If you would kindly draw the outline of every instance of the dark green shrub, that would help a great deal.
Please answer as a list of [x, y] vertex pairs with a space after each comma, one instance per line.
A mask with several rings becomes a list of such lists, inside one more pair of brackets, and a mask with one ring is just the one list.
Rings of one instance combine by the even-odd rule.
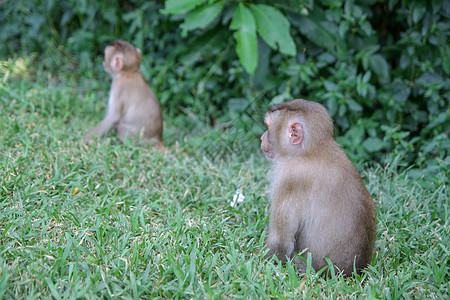
[[[79, 76], [108, 76], [101, 71], [101, 54], [105, 44], [117, 38], [127, 39], [143, 49], [145, 58], [142, 68], [158, 95], [169, 118], [181, 130], [205, 133], [209, 127], [215, 127], [215, 133], [205, 137], [200, 136], [192, 141], [200, 147], [207, 148], [214, 144], [228, 151], [248, 144], [257, 145], [257, 136], [262, 130], [262, 115], [271, 104], [300, 97], [320, 102], [327, 106], [336, 123], [338, 140], [355, 161], [382, 161], [386, 154], [403, 155], [403, 166], [414, 165], [432, 172], [448, 165], [449, 97], [450, 48], [448, 44], [450, 1], [343, 0], [291, 1], [205, 1], [201, 0], [145, 1], [67, 1], [63, 2], [30, 0], [26, 2], [7, 1], [1, 5], [0, 16], [6, 25], [0, 27], [0, 55], [5, 58], [36, 53], [47, 69], [54, 70], [69, 60], [77, 66], [75, 74]], [[238, 139], [229, 139], [234, 133]]]

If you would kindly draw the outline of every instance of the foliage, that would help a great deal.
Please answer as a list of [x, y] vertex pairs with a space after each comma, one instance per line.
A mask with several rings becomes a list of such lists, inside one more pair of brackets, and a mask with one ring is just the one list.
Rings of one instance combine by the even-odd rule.
[[229, 28], [235, 32], [234, 37], [236, 40], [236, 51], [241, 63], [247, 72], [253, 75], [256, 68], [258, 58], [257, 37], [257, 32], [266, 43], [272, 48], [286, 54], [293, 56], [296, 54], [296, 46], [289, 32], [290, 24], [284, 15], [274, 7], [262, 4], [245, 3], [238, 1], [230, 1], [225, 10], [224, 1], [218, 1], [206, 2], [203, 0], [167, 0], [163, 13], [172, 14], [188, 14], [181, 25], [184, 35], [189, 31], [196, 29], [204, 29], [211, 25], [222, 11], [226, 11], [224, 15], [223, 23], [227, 23], [227, 19], [232, 19]]
[[[101, 52], [106, 43], [121, 37], [144, 49], [143, 71], [163, 104], [164, 112], [169, 118], [180, 116], [194, 119], [190, 126], [196, 140], [206, 148], [225, 142], [224, 138], [237, 132], [242, 140], [262, 132], [262, 115], [271, 104], [293, 98], [304, 98], [321, 102], [327, 107], [336, 123], [338, 140], [354, 161], [383, 161], [390, 154], [404, 153], [405, 157], [400, 164], [404, 167], [415, 164], [410, 176], [420, 176], [425, 169], [438, 171], [450, 163], [448, 135], [450, 87], [449, 6], [449, 0], [420, 1], [372, 0], [236, 1], [177, 0], [159, 1], [76, 1], [30, 0], [26, 2], [9, 0], [1, 4], [0, 16], [6, 25], [0, 27], [0, 56], [6, 59], [19, 57], [40, 62], [39, 68], [60, 71], [62, 65], [78, 75], [87, 74], [107, 80], [107, 76], [101, 69]], [[218, 138], [210, 145], [202, 134], [214, 135]], [[232, 149], [237, 141], [232, 140], [227, 148]]]
[[[273, 68], [262, 62], [256, 75], [257, 87], [278, 86], [278, 95], [272, 90], [267, 93], [274, 103], [304, 95], [324, 103], [336, 121], [338, 128], [347, 133], [340, 140], [345, 147], [356, 148], [352, 156], [357, 160], [378, 156], [381, 151], [397, 151], [399, 141], [410, 136], [418, 137], [409, 140], [409, 150], [416, 153], [406, 158], [405, 163], [410, 164], [413, 160], [421, 157], [428, 147], [424, 141], [439, 135], [433, 157], [450, 161], [448, 154], [449, 93], [450, 53], [447, 37], [450, 30], [449, 19], [449, 1], [433, 1], [427, 4], [421, 1], [347, 1], [301, 1], [296, 4], [289, 1], [271, 6], [239, 1], [227, 1], [228, 10], [221, 6], [223, 13], [220, 21], [225, 27], [231, 18], [230, 30], [235, 30], [236, 50], [240, 61], [248, 73], [254, 74], [258, 52], [256, 32], [260, 35], [266, 44], [281, 53], [272, 53]], [[219, 30], [211, 25], [215, 19], [188, 18], [206, 6], [216, 5], [211, 2], [188, 0], [186, 1], [166, 1], [165, 13], [188, 15], [181, 26], [189, 22], [191, 29]], [[290, 23], [297, 38], [294, 44], [290, 31]], [[297, 53], [296, 44], [302, 48], [302, 53]], [[288, 17], [278, 10], [273, 6], [279, 6]], [[270, 59], [271, 55], [267, 55], [259, 61]], [[276, 71], [278, 77], [270, 78]], [[295, 57], [281, 55], [288, 54]]]
[[[284, 266], [264, 259], [263, 241], [268, 220], [268, 211], [265, 176], [268, 164], [261, 152], [236, 145], [242, 150], [223, 159], [209, 160], [207, 153], [193, 139], [179, 140], [178, 148], [172, 143], [165, 154], [130, 144], [117, 144], [117, 138], [111, 135], [89, 146], [80, 144], [81, 137], [101, 116], [104, 105], [97, 97], [106, 97], [104, 82], [88, 74], [80, 78], [66, 71], [59, 72], [57, 77], [50, 72], [35, 70], [32, 62], [19, 60], [3, 64], [7, 71], [0, 78], [0, 255], [0, 298], [143, 298], [304, 298], [447, 299], [449, 295], [449, 202], [448, 175], [441, 170], [438, 175], [412, 181], [407, 172], [398, 172], [401, 152], [384, 167], [369, 168], [362, 173], [368, 189], [376, 200], [378, 220], [376, 255], [372, 264], [361, 277], [345, 279], [336, 276], [326, 280], [313, 271], [305, 277], [297, 274], [291, 262]], [[195, 120], [181, 116], [168, 119], [165, 135], [168, 141], [188, 135]], [[236, 208], [231, 208], [228, 202], [239, 187], [247, 198]]]

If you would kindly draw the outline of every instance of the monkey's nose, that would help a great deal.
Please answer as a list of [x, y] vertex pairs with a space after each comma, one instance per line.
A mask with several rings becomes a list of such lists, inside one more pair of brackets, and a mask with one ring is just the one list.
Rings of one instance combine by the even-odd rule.
[[267, 132], [266, 130], [261, 136], [260, 138], [262, 141], [264, 137]]

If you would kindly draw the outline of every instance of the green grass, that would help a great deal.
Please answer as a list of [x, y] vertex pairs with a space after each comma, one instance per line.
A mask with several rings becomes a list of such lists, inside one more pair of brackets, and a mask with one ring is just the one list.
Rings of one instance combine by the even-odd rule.
[[[298, 276], [290, 262], [284, 266], [263, 259], [262, 249], [268, 218], [268, 201], [266, 175], [268, 164], [258, 150], [258, 138], [251, 140], [253, 145], [213, 161], [207, 147], [199, 145], [199, 135], [190, 140], [189, 117], [166, 120], [165, 138], [169, 149], [165, 154], [127, 144], [119, 144], [113, 134], [88, 147], [80, 143], [80, 138], [102, 117], [109, 83], [93, 79], [93, 74], [57, 79], [44, 72], [33, 74], [8, 62], [2, 70], [0, 81], [0, 298], [299, 298], [376, 298], [389, 299], [412, 298], [445, 299], [449, 297], [449, 207], [448, 172], [432, 179], [411, 180], [404, 172], [396, 172], [401, 157], [393, 158], [391, 164], [362, 170], [367, 187], [376, 200], [378, 223], [376, 253], [372, 264], [361, 277], [345, 279], [336, 276], [327, 280], [313, 273], [305, 277]], [[239, 187], [247, 198], [235, 209], [230, 208], [228, 202]], [[213, 135], [205, 135], [204, 144], [214, 146]]]

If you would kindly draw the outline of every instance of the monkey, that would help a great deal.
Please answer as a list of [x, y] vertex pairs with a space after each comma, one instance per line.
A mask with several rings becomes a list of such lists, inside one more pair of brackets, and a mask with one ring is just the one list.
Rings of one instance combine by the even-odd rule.
[[326, 257], [346, 276], [350, 276], [355, 269], [358, 275], [371, 262], [374, 250], [376, 227], [375, 205], [357, 170], [334, 138], [334, 126], [331, 117], [323, 105], [318, 103], [301, 99], [297, 99], [272, 106], [265, 114], [264, 121], [268, 128], [261, 136], [261, 149], [267, 159], [271, 160], [271, 169], [269, 173], [270, 211], [266, 246], [269, 250], [264, 258], [270, 258], [275, 255], [284, 263], [289, 258], [294, 260], [300, 273], [306, 273], [306, 264], [303, 259], [310, 253], [314, 270], [319, 270], [327, 266]]
[[131, 44], [122, 40], [117, 40], [105, 48], [103, 66], [104, 70], [112, 76], [112, 81], [106, 116], [98, 125], [85, 136], [84, 141], [92, 142], [93, 137], [103, 135], [112, 130], [116, 130], [118, 136], [122, 143], [127, 138], [132, 138], [145, 145], [150, 144], [159, 148], [163, 147], [162, 139], [163, 123], [162, 113], [159, 101], [145, 79], [139, 68], [141, 61], [141, 50], [135, 47]]

